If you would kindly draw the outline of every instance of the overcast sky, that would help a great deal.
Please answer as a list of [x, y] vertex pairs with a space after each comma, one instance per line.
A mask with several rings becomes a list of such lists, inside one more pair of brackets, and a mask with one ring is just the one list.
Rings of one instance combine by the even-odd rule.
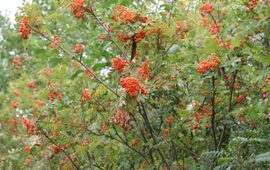
[[[18, 6], [21, 6], [23, 1], [24, 0], [0, 0], [3, 1], [0, 6], [0, 9], [1, 13], [7, 15], [13, 22], [15, 18], [15, 14], [18, 8]], [[26, 2], [31, 2], [31, 0], [26, 0]]]

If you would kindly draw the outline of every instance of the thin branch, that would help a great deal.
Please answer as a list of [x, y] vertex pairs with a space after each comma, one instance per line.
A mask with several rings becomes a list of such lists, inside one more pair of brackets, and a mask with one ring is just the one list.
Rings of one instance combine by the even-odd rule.
[[[70, 154], [66, 151], [65, 150], [65, 149], [60, 150], [65, 154], [74, 167], [78, 170], [80, 170], [80, 169], [75, 163], [70, 156]], [[46, 133], [45, 131], [41, 131], [43, 132], [42, 135], [43, 133], [45, 137], [53, 144], [58, 147], [60, 147], [57, 143], [52, 140]]]
[[[89, 165], [92, 165], [96, 167], [101, 170], [104, 170], [104, 168], [103, 168], [99, 165], [98, 164], [95, 159], [94, 156], [92, 156], [95, 163]], [[91, 162], [91, 156], [89, 152], [90, 151], [86, 151], [86, 154], [88, 158], [89, 162]]]
[[237, 75], [238, 71], [239, 70], [236, 70], [233, 75], [233, 79], [231, 83], [229, 88], [230, 88], [229, 105], [228, 103], [228, 112], [231, 112], [232, 108], [232, 100], [234, 91], [234, 87]]
[[117, 43], [114, 39], [109, 29], [105, 26], [103, 21], [97, 17], [95, 13], [92, 11], [90, 11], [90, 13], [95, 19], [103, 28], [107, 33], [109, 36], [111, 40], [119, 50], [120, 52], [121, 50], [122, 55], [121, 57], [126, 60], [127, 60], [127, 55], [121, 47]]
[[[217, 27], [219, 27], [217, 22], [213, 15], [211, 13], [209, 14], [212, 19]], [[226, 45], [222, 37], [220, 37], [221, 40], [224, 47], [226, 48]]]
[[211, 101], [212, 109], [211, 122], [211, 126], [213, 138], [215, 147], [215, 151], [217, 148], [217, 143], [216, 134], [216, 130], [215, 115], [216, 115], [215, 108], [215, 97], [216, 93], [215, 84], [215, 78], [216, 77], [212, 76], [212, 94]]
[[122, 144], [135, 152], [144, 158], [145, 161], [150, 164], [151, 163], [147, 160], [145, 155], [139, 151], [132, 147], [125, 141], [121, 138], [120, 139], [120, 140], [114, 137], [110, 134], [99, 134], [87, 128], [85, 129], [94, 135], [97, 136], [104, 136], [111, 139], [116, 141]]
[[132, 41], [131, 54], [130, 62], [132, 62], [132, 61], [135, 57], [137, 48], [137, 44], [135, 38], [136, 34], [135, 33], [132, 37]]
[[[80, 61], [81, 60], [74, 57], [76, 56], [67, 50], [62, 46], [58, 44], [57, 43], [57, 47], [62, 50], [62, 51], [68, 55], [73, 59], [78, 62], [78, 63], [84, 67], [84, 69], [88, 71], [94, 78], [95, 79], [100, 83], [103, 85], [110, 91], [118, 97], [120, 97], [115, 91], [100, 79], [92, 70], [88, 68], [88, 66], [83, 63], [84, 62]], [[43, 37], [47, 40], [51, 42], [52, 42], [54, 41], [47, 36], [43, 34], [38, 30], [32, 29], [33, 31], [37, 33]]]
[[226, 125], [224, 125], [223, 128], [219, 142], [217, 147], [217, 151], [221, 151], [220, 150], [222, 146], [223, 141], [225, 134], [226, 129]]
[[255, 15], [259, 17], [259, 14], [257, 13], [251, 8], [250, 7], [248, 4], [249, 3], [247, 3], [243, 0], [242, 0], [243, 4]]
[[[148, 129], [149, 129], [150, 134], [153, 140], [153, 144], [155, 145], [158, 144], [158, 143], [155, 136], [154, 135], [153, 130], [149, 121], [145, 108], [143, 104], [144, 103], [139, 102], [141, 103], [138, 103], [138, 105], [139, 109], [141, 104], [142, 110], [142, 117], [143, 117]], [[161, 158], [167, 169], [170, 169], [170, 167], [163, 154], [159, 148], [157, 150]]]

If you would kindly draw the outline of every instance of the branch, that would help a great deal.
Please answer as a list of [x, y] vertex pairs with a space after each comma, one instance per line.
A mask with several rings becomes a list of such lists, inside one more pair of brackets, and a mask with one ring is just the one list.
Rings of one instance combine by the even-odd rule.
[[[209, 14], [217, 27], [218, 27], [218, 24], [213, 15], [211, 13]], [[221, 40], [224, 47], [227, 48], [225, 43], [222, 37], [220, 37]]]
[[[80, 169], [75, 163], [70, 156], [70, 154], [66, 151], [63, 149], [60, 151], [64, 152], [64, 153], [72, 164], [77, 170], [81, 170]], [[57, 143], [52, 140], [46, 133], [45, 131], [41, 131], [43, 132], [42, 135], [43, 133], [45, 137], [53, 144], [58, 147], [60, 147]]]
[[136, 54], [137, 44], [135, 38], [136, 34], [135, 33], [132, 37], [132, 41], [131, 54], [131, 55], [130, 61], [131, 63], [134, 58]]
[[[148, 129], [149, 129], [150, 134], [153, 140], [153, 144], [155, 145], [158, 144], [158, 143], [155, 136], [154, 135], [153, 130], [150, 123], [148, 118], [147, 115], [145, 108], [143, 104], [144, 103], [139, 102], [141, 103], [138, 103], [138, 107], [140, 108], [140, 104], [142, 108], [141, 112], [142, 110], [141, 114], [146, 124]], [[170, 169], [170, 167], [163, 154], [159, 148], [157, 150], [163, 162], [166, 166], [167, 169]]]
[[145, 155], [139, 151], [132, 147], [125, 141], [121, 138], [120, 139], [120, 140], [114, 137], [110, 134], [99, 134], [87, 128], [86, 129], [86, 130], [96, 136], [104, 136], [111, 139], [116, 141], [122, 144], [138, 154], [143, 157], [145, 161], [149, 164], [151, 163], [147, 160]]
[[242, 0], [243, 4], [255, 15], [259, 17], [259, 14], [254, 11], [254, 10], [250, 8], [248, 4], [245, 2], [243, 1], [245, 0]]
[[239, 70], [236, 70], [233, 75], [233, 79], [230, 85], [230, 94], [228, 107], [228, 111], [229, 113], [232, 109], [232, 100], [234, 91], [234, 87], [237, 75], [238, 71]]
[[[230, 90], [229, 102], [228, 107], [228, 112], [231, 112], [232, 110], [232, 100], [234, 91], [234, 87], [238, 71], [237, 69], [233, 74], [233, 80], [231, 82], [229, 86]], [[227, 128], [225, 124], [223, 127], [223, 128], [219, 141], [217, 148], [218, 151], [220, 151], [220, 149], [221, 149], [224, 138], [226, 131]]]
[[213, 89], [211, 101], [212, 108], [211, 123], [212, 132], [214, 141], [215, 149], [216, 151], [217, 147], [217, 143], [216, 134], [215, 115], [216, 115], [215, 108], [215, 97], [216, 93], [215, 84], [215, 78], [216, 77], [212, 76], [212, 91]]
[[[101, 170], [105, 170], [99, 165], [98, 164], [95, 159], [94, 156], [92, 156], [95, 163], [96, 164], [93, 163], [92, 165], [96, 167]], [[89, 152], [90, 151], [86, 151], [86, 154], [88, 158], [89, 162], [91, 162], [91, 156]], [[90, 165], [91, 165], [91, 164], [90, 163]]]
[[134, 115], [132, 113], [131, 115], [136, 125], [140, 130], [141, 135], [143, 139], [144, 145], [145, 143], [144, 149], [145, 151], [145, 146], [147, 146], [147, 150], [148, 148], [150, 158], [153, 165], [155, 166], [155, 161], [153, 156], [152, 149], [148, 147], [147, 142], [148, 144], [147, 138], [145, 136], [143, 129], [141, 128], [140, 127], [138, 124], [136, 119]]
[[127, 60], [127, 55], [124, 51], [120, 46], [120, 45], [117, 44], [108, 28], [105, 26], [103, 21], [97, 17], [95, 13], [92, 11], [90, 11], [90, 13], [95, 19], [103, 28], [107, 33], [109, 36], [111, 40], [116, 46], [119, 50], [119, 52], [120, 50], [122, 54], [121, 57], [125, 60]]
[[226, 129], [226, 125], [224, 125], [223, 128], [219, 142], [217, 147], [217, 151], [221, 151], [220, 150], [222, 146], [223, 141]]
[[[62, 51], [68, 55], [73, 59], [78, 62], [78, 63], [84, 67], [84, 69], [88, 71], [97, 81], [103, 85], [110, 91], [118, 97], [120, 97], [116, 92], [105, 83], [90, 69], [79, 59], [75, 58], [75, 55], [70, 52], [67, 50], [62, 46], [58, 44], [57, 43], [57, 47], [62, 50]], [[37, 33], [43, 37], [47, 40], [51, 42], [52, 42], [54, 41], [47, 36], [43, 34], [38, 30], [32, 29], [33, 31]]]

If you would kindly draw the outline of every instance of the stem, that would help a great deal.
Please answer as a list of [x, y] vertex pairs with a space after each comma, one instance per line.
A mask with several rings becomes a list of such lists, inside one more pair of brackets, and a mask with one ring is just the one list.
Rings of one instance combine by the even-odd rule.
[[90, 12], [90, 13], [103, 28], [107, 33], [109, 36], [111, 40], [116, 46], [119, 50], [120, 52], [121, 50], [122, 55], [121, 57], [125, 60], [127, 60], [127, 55], [124, 51], [120, 46], [120, 45], [117, 44], [108, 28], [104, 25], [104, 22], [99, 19], [93, 11]]
[[220, 138], [217, 148], [217, 149], [219, 152], [222, 146], [223, 140], [226, 130], [226, 125], [224, 125], [223, 128]]
[[[212, 14], [210, 12], [210, 15], [216, 26], [218, 27], [217, 21], [216, 20]], [[222, 37], [220, 37], [221, 40], [224, 47], [227, 48], [225, 43]]]
[[254, 10], [250, 8], [248, 4], [245, 2], [243, 1], [245, 0], [242, 0], [243, 4], [255, 15], [259, 17], [259, 14], [254, 11]]
[[[69, 160], [72, 164], [77, 170], [81, 170], [80, 169], [71, 158], [69, 153], [63, 149], [60, 151], [64, 152], [64, 153], [68, 158]], [[57, 143], [52, 140], [46, 133], [45, 131], [41, 131], [44, 133], [41, 133], [45, 135], [44, 136], [53, 144], [58, 147], [60, 147]]]
[[216, 151], [217, 149], [217, 145], [216, 132], [215, 117], [216, 114], [215, 109], [215, 97], [216, 93], [215, 84], [215, 78], [216, 77], [212, 76], [212, 91], [213, 89], [211, 101], [212, 109], [211, 124], [213, 137], [215, 148]]
[[[95, 163], [96, 164], [93, 163], [92, 165], [96, 167], [101, 170], [103, 170], [103, 168], [99, 165], [98, 164], [95, 160], [94, 156], [92, 156]], [[89, 162], [93, 162], [91, 160], [91, 156], [89, 152], [90, 151], [86, 151], [86, 152]], [[90, 164], [90, 165], [91, 165], [92, 164]]]
[[[131, 115], [136, 125], [140, 130], [140, 133], [143, 139], [144, 143], [145, 144], [149, 143], [148, 142], [144, 134], [143, 129], [140, 128], [134, 115], [132, 113]], [[147, 148], [149, 152], [149, 156], [153, 165], [155, 166], [155, 161], [153, 156], [152, 149], [148, 147]], [[145, 151], [145, 146], [144, 149]]]
[[136, 34], [135, 33], [132, 37], [132, 41], [131, 54], [131, 55], [130, 61], [131, 63], [134, 58], [136, 54], [137, 44], [135, 40], [135, 38]]
[[84, 67], [84, 68], [92, 74], [95, 79], [103, 85], [110, 91], [118, 97], [120, 97], [113, 89], [106, 84], [99, 78], [93, 73], [93, 71], [88, 68], [87, 65], [86, 65], [82, 62], [76, 58], [72, 58]]
[[125, 141], [121, 138], [120, 139], [120, 140], [114, 137], [110, 134], [100, 134], [96, 133], [93, 131], [87, 128], [86, 129], [87, 131], [96, 136], [104, 136], [116, 141], [122, 144], [138, 154], [143, 157], [145, 161], [149, 164], [151, 163], [147, 160], [145, 155], [139, 151], [132, 147]]
[[[142, 117], [143, 117], [147, 127], [149, 130], [151, 136], [153, 140], [153, 144], [155, 145], [158, 144], [158, 143], [155, 136], [154, 135], [153, 130], [150, 123], [148, 118], [147, 115], [145, 108], [143, 104], [144, 103], [138, 103], [138, 105], [139, 109], [141, 104], [142, 110]], [[167, 169], [170, 169], [170, 167], [163, 154], [159, 148], [157, 150], [161, 158], [163, 163], [165, 164]]]
[[234, 87], [237, 75], [238, 71], [239, 70], [236, 70], [233, 75], [233, 79], [230, 85], [230, 94], [229, 98], [228, 111], [229, 113], [232, 109], [232, 100], [234, 91]]
[[[234, 90], [234, 87], [236, 79], [238, 72], [238, 70], [236, 70], [233, 74], [233, 79], [230, 84], [229, 87], [230, 89], [228, 109], [228, 112], [231, 112], [232, 110], [232, 102]], [[222, 144], [224, 140], [224, 135], [226, 134], [226, 130], [227, 128], [225, 124], [223, 127], [223, 128], [219, 141], [217, 148], [217, 149], [219, 152], [222, 146]]]
[[[73, 54], [67, 50], [62, 46], [58, 44], [57, 47], [62, 50], [62, 51], [68, 55], [77, 62], [84, 67], [84, 69], [91, 73], [91, 74], [97, 81], [103, 85], [110, 91], [118, 97], [120, 97], [116, 92], [105, 83], [91, 70], [79, 59], [75, 58], [74, 54]], [[33, 29], [32, 30], [37, 33], [43, 37], [47, 40], [51, 42], [53, 42], [53, 40], [52, 40], [47, 36], [39, 32], [41, 31]]]

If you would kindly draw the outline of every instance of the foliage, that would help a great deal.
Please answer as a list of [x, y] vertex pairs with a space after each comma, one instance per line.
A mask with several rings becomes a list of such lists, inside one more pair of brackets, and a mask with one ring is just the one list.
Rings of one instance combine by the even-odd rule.
[[270, 142], [269, 129], [270, 59], [270, 0], [231, 0], [202, 2], [198, 1], [172, 0], [163, 2], [152, 0], [135, 2], [124, 0], [97, 1], [83, 0], [33, 0], [33, 4], [25, 4], [18, 12], [16, 25], [9, 24], [4, 17], [0, 17], [2, 36], [1, 43], [1, 76], [0, 111], [0, 169], [82, 169], [242, 169], [270, 169]]

